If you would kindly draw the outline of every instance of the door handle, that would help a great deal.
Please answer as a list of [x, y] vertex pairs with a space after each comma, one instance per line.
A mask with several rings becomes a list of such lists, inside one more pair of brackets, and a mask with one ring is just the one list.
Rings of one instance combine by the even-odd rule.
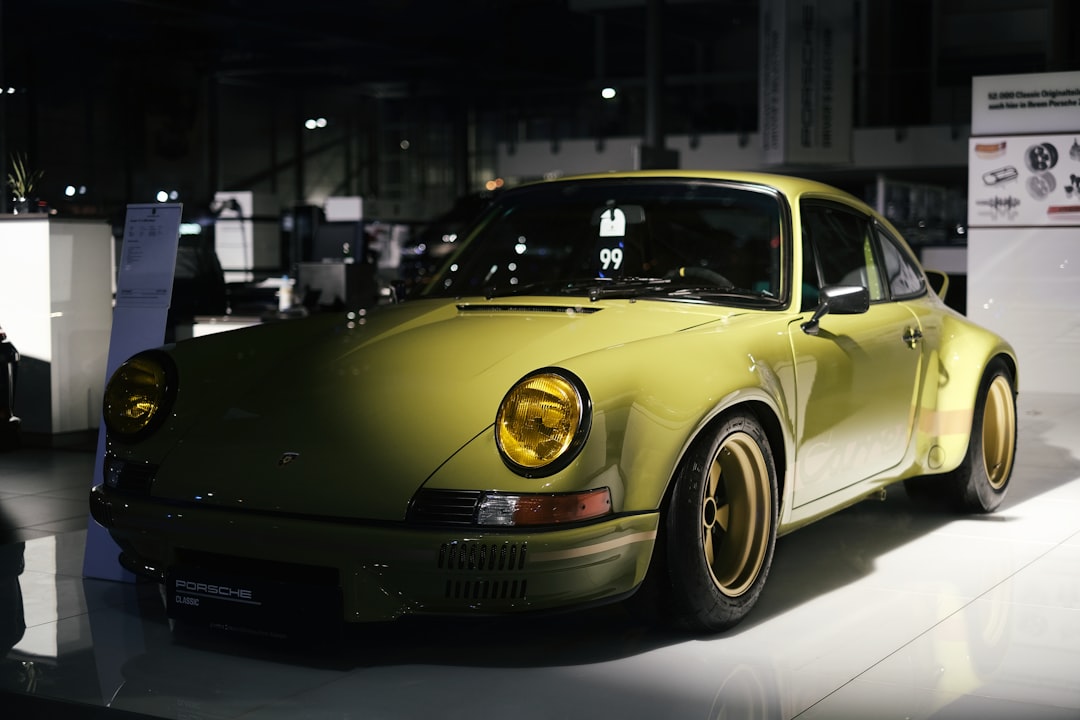
[[903, 341], [911, 348], [915, 348], [916, 346], [923, 336], [922, 332], [917, 328], [908, 327], [905, 331], [902, 337]]

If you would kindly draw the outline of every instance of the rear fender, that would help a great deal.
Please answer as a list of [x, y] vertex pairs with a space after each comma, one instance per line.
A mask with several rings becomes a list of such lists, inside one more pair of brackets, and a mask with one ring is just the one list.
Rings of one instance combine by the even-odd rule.
[[994, 358], [1002, 358], [1013, 374], [1014, 386], [1018, 389], [1017, 362], [1015, 352], [1011, 346], [995, 334], [973, 325], [961, 317], [947, 315], [943, 321], [940, 348], [929, 357], [916, 432], [916, 466], [914, 474], [934, 474], [948, 472], [956, 468], [965, 456], [970, 438], [974, 408], [981, 379], [986, 368]]

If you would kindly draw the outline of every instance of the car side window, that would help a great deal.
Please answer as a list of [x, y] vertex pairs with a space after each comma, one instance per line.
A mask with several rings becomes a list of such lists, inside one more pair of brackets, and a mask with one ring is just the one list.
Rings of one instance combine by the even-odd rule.
[[814, 249], [820, 273], [820, 281], [825, 285], [858, 285], [868, 288], [871, 302], [884, 299], [885, 295], [874, 253], [872, 227], [868, 219], [856, 213], [834, 205], [805, 202], [801, 206], [802, 226], [805, 240], [809, 240]]
[[897, 299], [909, 298], [919, 296], [925, 293], [926, 287], [924, 276], [910, 256], [888, 232], [878, 226], [877, 233], [890, 294], [892, 298]]
[[811, 238], [811, 233], [806, 229], [805, 222], [802, 237], [802, 302], [801, 311], [806, 312], [815, 309], [820, 300], [820, 292], [821, 284], [816, 253]]

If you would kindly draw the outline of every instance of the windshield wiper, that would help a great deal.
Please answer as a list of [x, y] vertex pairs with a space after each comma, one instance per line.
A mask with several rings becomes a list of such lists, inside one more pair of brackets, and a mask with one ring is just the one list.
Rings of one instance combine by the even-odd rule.
[[771, 292], [762, 290], [752, 290], [741, 288], [717, 288], [713, 286], [684, 286], [671, 289], [667, 296], [675, 298], [714, 299], [737, 299], [765, 305], [777, 304], [778, 300]]
[[667, 292], [671, 289], [672, 283], [671, 279], [645, 277], [613, 278], [612, 279], [596, 278], [588, 289], [588, 296], [591, 302], [607, 298], [633, 298], [659, 291]]
[[489, 288], [484, 296], [489, 300], [496, 297], [529, 294], [560, 295], [585, 295], [593, 302], [603, 299], [631, 299], [640, 297], [661, 295], [672, 298], [700, 299], [704, 300], [726, 298], [738, 299], [767, 305], [777, 301], [771, 293], [740, 288], [727, 288], [709, 284], [686, 283], [685, 279], [673, 278], [639, 277], [613, 278], [590, 277], [559, 281], [542, 281], [504, 288]]

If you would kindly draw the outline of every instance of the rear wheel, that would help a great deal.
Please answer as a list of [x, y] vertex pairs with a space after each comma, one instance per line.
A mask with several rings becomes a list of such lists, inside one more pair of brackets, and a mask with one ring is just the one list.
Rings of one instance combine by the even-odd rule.
[[760, 594], [771, 564], [775, 545], [778, 513], [776, 469], [766, 434], [757, 419], [747, 411], [736, 411], [722, 419], [714, 434], [693, 445], [677, 477], [666, 521], [666, 550], [670, 584], [669, 604], [672, 617], [679, 626], [696, 631], [718, 632], [736, 624], [749, 612]]
[[976, 403], [968, 451], [962, 463], [952, 474], [952, 481], [955, 485], [959, 509], [970, 512], [991, 512], [1001, 504], [1007, 491], [1015, 458], [1017, 427], [1014, 382], [1011, 374], [1002, 361], [996, 361], [988, 367], [981, 384], [979, 396]]
[[981, 382], [974, 409], [967, 453], [959, 466], [953, 471], [942, 476], [931, 476], [911, 479], [904, 483], [909, 495], [919, 500], [937, 496], [946, 501], [957, 511], [983, 513], [995, 511], [1004, 499], [1010, 480], [1015, 458], [1017, 432], [1015, 388], [1012, 374], [1002, 360], [995, 360], [987, 367]]

